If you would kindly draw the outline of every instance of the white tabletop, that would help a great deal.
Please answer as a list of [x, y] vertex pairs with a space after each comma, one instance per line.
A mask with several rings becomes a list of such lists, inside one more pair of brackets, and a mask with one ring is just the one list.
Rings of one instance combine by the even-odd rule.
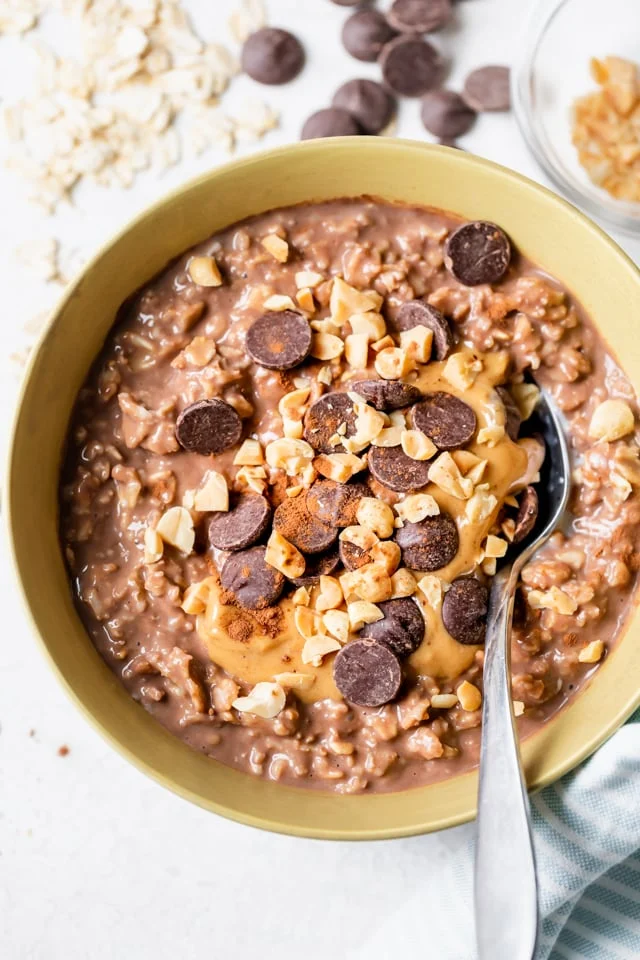
[[[326, 959], [382, 960], [413, 947], [444, 960], [457, 960], [454, 931], [441, 930], [438, 918], [438, 864], [470, 839], [470, 827], [412, 840], [354, 845], [306, 841], [270, 835], [230, 823], [186, 803], [145, 778], [109, 748], [69, 703], [44, 663], [21, 609], [3, 547], [0, 562], [5, 608], [0, 686], [0, 953], [9, 960], [111, 960], [115, 957], [172, 960], [177, 956], [223, 956], [232, 947], [234, 957]], [[0, 171], [0, 284], [5, 291], [1, 313], [0, 401], [3, 448], [19, 379], [19, 369], [8, 357], [25, 346], [24, 322], [51, 303], [55, 292], [16, 264], [13, 249], [37, 236], [54, 235], [85, 256], [140, 208], [185, 179], [226, 159], [212, 150], [196, 162], [180, 164], [161, 179], [145, 174], [130, 191], [80, 190], [76, 205], [47, 221], [24, 201], [12, 176]], [[328, 103], [337, 84], [353, 76], [376, 76], [376, 66], [350, 60], [339, 43], [339, 27], [349, 11], [322, 0], [269, 0], [270, 23], [291, 28], [305, 44], [309, 61], [302, 77], [285, 88], [261, 90], [244, 76], [233, 83], [231, 98], [260, 95], [281, 111], [282, 125], [263, 140], [265, 148], [295, 140], [305, 116]], [[524, 4], [507, 0], [473, 0], [457, 5], [457, 26], [440, 39], [455, 58], [449, 85], [458, 89], [466, 72], [477, 65], [512, 62]], [[487, 115], [462, 142], [468, 149], [542, 180], [522, 141], [512, 115]], [[18, 41], [0, 39], [0, 96], [14, 96], [24, 79]], [[186, 1], [204, 35], [214, 38], [217, 23], [235, 6], [234, 0]], [[415, 100], [402, 103], [397, 133], [426, 140]], [[619, 238], [633, 256], [640, 257], [640, 246]], [[70, 748], [67, 756], [57, 754], [61, 745]]]

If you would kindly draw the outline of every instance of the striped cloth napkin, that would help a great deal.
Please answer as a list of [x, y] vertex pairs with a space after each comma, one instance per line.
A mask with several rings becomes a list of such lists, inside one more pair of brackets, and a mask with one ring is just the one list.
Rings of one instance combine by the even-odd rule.
[[[599, 751], [569, 775], [531, 798], [540, 889], [541, 933], [535, 960], [640, 960], [640, 710]], [[473, 931], [461, 921], [461, 897], [471, 917], [473, 898], [472, 857], [467, 843], [452, 854], [442, 874], [445, 909], [442, 916], [448, 949], [446, 960], [476, 960]]]

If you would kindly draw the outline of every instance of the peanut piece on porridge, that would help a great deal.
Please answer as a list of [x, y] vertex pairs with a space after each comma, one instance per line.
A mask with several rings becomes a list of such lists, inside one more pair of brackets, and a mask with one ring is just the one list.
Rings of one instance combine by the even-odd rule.
[[287, 295], [275, 294], [270, 296], [265, 300], [263, 305], [266, 310], [277, 312], [281, 312], [287, 310], [295, 310], [295, 304], [291, 297]]
[[430, 574], [425, 574], [417, 583], [417, 587], [424, 596], [428, 604], [432, 609], [437, 610], [441, 608], [444, 590], [444, 582], [437, 576]]
[[339, 536], [339, 541], [345, 541], [354, 545], [364, 551], [368, 551], [378, 543], [378, 538], [374, 531], [369, 528], [362, 525], [354, 525], [343, 528]]
[[360, 526], [372, 531], [381, 539], [388, 539], [394, 531], [394, 514], [390, 506], [382, 501], [369, 497], [362, 497], [359, 502], [356, 513], [356, 518]]
[[331, 576], [321, 575], [319, 579], [319, 591], [315, 600], [315, 608], [319, 611], [326, 611], [339, 607], [343, 600], [343, 596], [342, 589], [338, 580]]
[[345, 353], [345, 358], [350, 367], [357, 369], [366, 369], [368, 364], [368, 349], [369, 339], [366, 334], [349, 334], [345, 339], [345, 343], [344, 347]]
[[311, 315], [314, 313], [316, 308], [312, 290], [307, 287], [299, 290], [296, 295], [296, 299], [301, 308]]
[[265, 558], [265, 562], [290, 579], [303, 576], [306, 566], [306, 562], [302, 553], [276, 530], [274, 528], [267, 543]]
[[421, 431], [412, 429], [408, 430], [401, 430], [401, 435], [400, 440], [403, 452], [412, 459], [422, 461], [430, 459], [436, 454], [437, 449], [434, 443]]
[[289, 255], [289, 247], [287, 242], [276, 234], [269, 234], [260, 240], [260, 242], [264, 249], [274, 257], [279, 263], [286, 263]]
[[313, 448], [304, 439], [283, 438], [269, 442], [265, 449], [266, 460], [269, 466], [275, 469], [282, 469], [290, 476], [295, 476], [301, 466], [300, 461], [312, 461], [315, 455]]
[[302, 586], [296, 590], [292, 596], [292, 603], [296, 606], [309, 606], [311, 599], [310, 594], [307, 588]]
[[403, 522], [417, 523], [428, 517], [440, 515], [440, 508], [436, 500], [430, 494], [420, 493], [409, 494], [401, 501], [395, 505], [396, 512]]
[[433, 342], [433, 331], [422, 325], [418, 325], [412, 329], [400, 332], [400, 346], [413, 361], [417, 361], [421, 363], [428, 363], [431, 357]]
[[470, 354], [465, 352], [451, 354], [445, 364], [443, 371], [443, 376], [458, 390], [463, 392], [473, 386], [478, 374], [484, 368], [481, 360]]
[[502, 538], [489, 534], [485, 542], [484, 552], [485, 558], [501, 558], [505, 556], [508, 548], [508, 543]]
[[199, 256], [191, 258], [189, 262], [187, 270], [192, 281], [199, 286], [212, 287], [219, 287], [222, 283], [222, 277], [218, 266], [215, 259], [210, 256]]
[[458, 702], [458, 695], [451, 693], [447, 694], [435, 694], [431, 696], [431, 707], [435, 709], [449, 709], [455, 706]]
[[384, 615], [378, 606], [371, 602], [365, 601], [355, 601], [348, 604], [347, 609], [350, 628], [353, 632], [359, 631], [364, 625], [376, 622], [382, 619]]
[[608, 399], [599, 404], [593, 413], [589, 427], [589, 435], [592, 439], [610, 442], [615, 441], [633, 432], [635, 428], [634, 416], [632, 410], [625, 401], [617, 399]]
[[413, 369], [414, 365], [407, 352], [401, 348], [393, 347], [386, 347], [377, 354], [374, 364], [376, 371], [380, 377], [386, 380], [398, 380], [404, 377]]
[[242, 443], [235, 455], [233, 459], [233, 464], [239, 466], [258, 466], [264, 464], [264, 456], [260, 442], [256, 439], [249, 438]]
[[391, 540], [385, 540], [377, 543], [369, 550], [373, 563], [377, 564], [385, 570], [390, 577], [395, 573], [400, 564], [401, 558], [401, 549], [395, 541]]
[[476, 487], [474, 494], [468, 501], [465, 508], [465, 520], [469, 523], [479, 523], [486, 519], [491, 515], [498, 505], [497, 498], [492, 494], [488, 492], [488, 485], [483, 484]]
[[342, 483], [347, 483], [350, 479], [364, 468], [364, 461], [356, 455], [348, 453], [337, 453], [335, 454], [322, 454], [314, 459], [313, 464], [318, 473], [324, 477]]
[[303, 638], [307, 639], [320, 633], [321, 615], [317, 613], [306, 606], [299, 606], [295, 608], [294, 619], [295, 627]]
[[367, 342], [375, 342], [380, 340], [385, 335], [386, 327], [385, 321], [381, 314], [373, 312], [363, 313], [352, 314], [349, 319], [352, 335], [361, 336], [366, 337]]
[[505, 436], [505, 429], [503, 425], [499, 424], [493, 424], [480, 429], [477, 434], [477, 442], [480, 444], [485, 444], [491, 448], [495, 447]]
[[274, 675], [274, 681], [284, 688], [302, 691], [308, 691], [313, 685], [315, 681], [315, 676], [311, 674], [284, 672], [279, 674]]
[[280, 684], [262, 681], [256, 684], [247, 696], [238, 698], [233, 701], [232, 707], [239, 712], [246, 712], [267, 719], [272, 719], [278, 715], [285, 706], [286, 694]]
[[310, 386], [305, 386], [289, 392], [283, 395], [278, 404], [278, 410], [281, 416], [289, 418], [293, 420], [301, 420], [305, 410], [310, 393]]
[[528, 420], [533, 413], [538, 403], [540, 396], [540, 390], [535, 384], [523, 382], [512, 384], [510, 391], [513, 398], [519, 410], [522, 421]]
[[596, 663], [600, 661], [604, 652], [604, 644], [602, 640], [594, 640], [581, 649], [578, 655], [578, 660], [583, 663]]
[[525, 711], [525, 705], [523, 701], [517, 700], [513, 700], [513, 708], [514, 716], [518, 717], [523, 715]]
[[[390, 577], [387, 571], [382, 565], [375, 563], [367, 563], [349, 574], [350, 593], [355, 593], [357, 599], [366, 600], [377, 603], [390, 599], [392, 591]], [[349, 595], [344, 589], [343, 578], [340, 578], [345, 598], [349, 602]]]
[[314, 288], [323, 282], [324, 278], [321, 274], [311, 270], [297, 271], [295, 277], [295, 282], [298, 289], [305, 288]]
[[144, 564], [152, 564], [162, 559], [163, 555], [163, 541], [156, 529], [147, 526], [144, 536]]
[[456, 693], [462, 709], [468, 712], [472, 712], [478, 710], [482, 703], [482, 696], [480, 690], [473, 684], [465, 680], [457, 688]]
[[411, 596], [416, 592], [417, 584], [412, 572], [406, 568], [401, 568], [391, 575], [392, 595], [392, 599], [396, 599]]
[[187, 587], [184, 593], [181, 606], [183, 611], [191, 615], [198, 615], [204, 613], [209, 599], [212, 582], [212, 578], [205, 578], [204, 580], [193, 583]]
[[341, 649], [341, 644], [334, 638], [324, 635], [317, 635], [306, 640], [301, 653], [301, 659], [304, 664], [310, 664], [316, 667], [320, 666], [322, 662], [322, 658]]
[[469, 500], [472, 496], [474, 489], [473, 480], [463, 477], [457, 464], [450, 453], [445, 451], [434, 460], [429, 469], [429, 481], [433, 483], [443, 491], [458, 499]]
[[322, 623], [326, 631], [342, 643], [346, 643], [349, 637], [350, 627], [349, 614], [343, 610], [332, 609], [323, 614], [322, 619]]
[[333, 283], [330, 296], [330, 313], [335, 322], [341, 326], [354, 314], [372, 312], [378, 312], [383, 300], [382, 296], [372, 290], [360, 291], [349, 285], [341, 277], [335, 277]]
[[562, 615], [572, 615], [578, 609], [578, 602], [565, 592], [556, 586], [551, 586], [548, 591], [530, 590], [527, 595], [527, 602], [532, 609], [549, 609]]
[[157, 523], [156, 532], [164, 542], [179, 549], [186, 556], [192, 552], [195, 540], [195, 534], [192, 517], [189, 511], [181, 506], [175, 506], [166, 511]]
[[229, 511], [229, 493], [227, 483], [225, 477], [221, 474], [211, 469], [205, 476], [202, 486], [194, 492], [194, 507], [196, 511], [206, 512], [225, 511]]
[[344, 342], [340, 337], [330, 333], [319, 332], [315, 332], [312, 337], [311, 356], [315, 358], [323, 361], [336, 359], [342, 355], [345, 346]]

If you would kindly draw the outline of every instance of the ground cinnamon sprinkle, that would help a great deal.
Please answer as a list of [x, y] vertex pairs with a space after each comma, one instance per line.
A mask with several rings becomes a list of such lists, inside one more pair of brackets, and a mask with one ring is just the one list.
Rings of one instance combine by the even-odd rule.
[[[272, 638], [278, 637], [282, 631], [283, 625], [283, 614], [279, 607], [265, 607], [265, 608], [249, 612], [243, 609], [242, 614], [225, 625], [225, 629], [232, 639], [239, 642], [246, 643], [255, 634]], [[220, 599], [223, 605], [241, 608], [232, 592], [221, 587], [220, 594]]]
[[247, 619], [240, 617], [230, 622], [226, 628], [228, 634], [234, 641], [246, 643], [254, 633], [254, 629], [252, 623]]
[[287, 540], [305, 542], [309, 540], [312, 535], [314, 526], [318, 526], [318, 521], [313, 518], [306, 505], [306, 494], [302, 493], [295, 497], [289, 498], [286, 507], [279, 511], [276, 520], [279, 533]]

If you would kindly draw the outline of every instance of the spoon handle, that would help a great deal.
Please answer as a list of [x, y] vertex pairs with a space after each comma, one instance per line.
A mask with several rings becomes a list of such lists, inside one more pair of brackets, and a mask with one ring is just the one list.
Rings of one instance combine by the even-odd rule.
[[530, 822], [530, 807], [521, 767], [511, 699], [510, 654], [510, 636], [515, 591], [518, 571], [507, 565], [494, 577], [490, 599], [484, 662], [484, 690], [478, 802], [477, 837], [475, 872], [475, 917], [479, 960], [531, 960], [536, 946], [538, 923], [536, 872]]

